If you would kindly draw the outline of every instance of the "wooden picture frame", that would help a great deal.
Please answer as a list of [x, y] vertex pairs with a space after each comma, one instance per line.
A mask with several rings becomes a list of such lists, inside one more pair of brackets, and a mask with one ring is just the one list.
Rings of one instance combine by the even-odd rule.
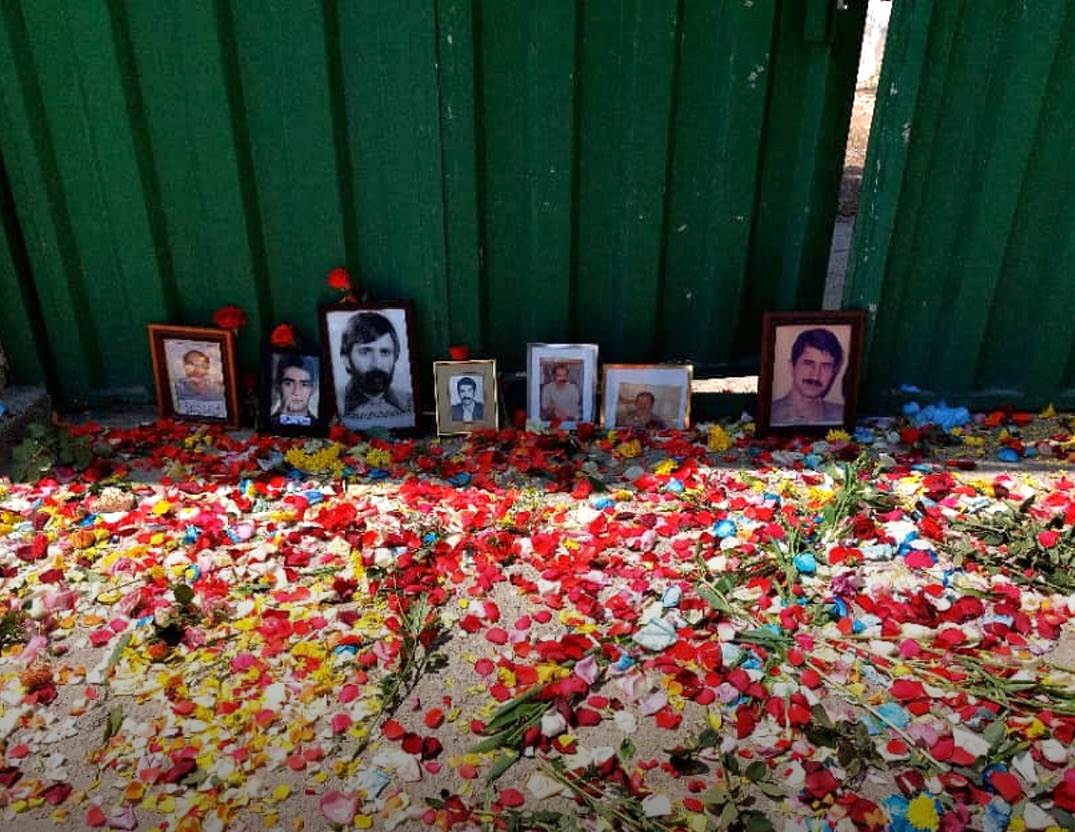
[[690, 410], [693, 367], [688, 364], [607, 364], [603, 370], [602, 395], [602, 423], [605, 428], [625, 428], [655, 430], [668, 429], [687, 429], [690, 425]]
[[555, 420], [562, 429], [572, 430], [580, 423], [596, 423], [598, 414], [597, 388], [598, 370], [598, 345], [589, 344], [529, 343], [527, 347], [527, 422], [548, 428]]
[[260, 365], [258, 421], [261, 432], [275, 435], [295, 437], [309, 436], [314, 437], [327, 435], [328, 429], [326, 393], [332, 389], [326, 384], [325, 365], [321, 350], [300, 340], [294, 347], [275, 347], [267, 339], [262, 348]]
[[160, 418], [220, 424], [232, 429], [240, 427], [241, 416], [239, 398], [235, 335], [232, 331], [216, 328], [158, 324], [149, 324], [147, 328]]
[[434, 385], [436, 405], [436, 421], [438, 434], [443, 435], [465, 434], [484, 430], [497, 430], [499, 426], [499, 415], [496, 367], [496, 360], [469, 360], [465, 361], [434, 361]]
[[805, 312], [765, 312], [763, 316], [756, 427], [757, 435], [775, 435], [793, 433], [824, 433], [832, 429], [853, 430], [856, 422], [865, 316], [861, 310]]
[[359, 431], [380, 428], [410, 430], [417, 427], [420, 411], [417, 378], [417, 357], [413, 305], [410, 301], [391, 300], [377, 303], [336, 303], [322, 306], [319, 311], [326, 398], [330, 407], [328, 413], [349, 429]]

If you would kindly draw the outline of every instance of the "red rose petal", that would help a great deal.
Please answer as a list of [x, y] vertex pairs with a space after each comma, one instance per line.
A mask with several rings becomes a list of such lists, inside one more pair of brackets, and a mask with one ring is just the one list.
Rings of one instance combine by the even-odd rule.
[[523, 805], [525, 801], [525, 796], [519, 791], [513, 788], [500, 789], [498, 800], [502, 805], [509, 808], [514, 808]]

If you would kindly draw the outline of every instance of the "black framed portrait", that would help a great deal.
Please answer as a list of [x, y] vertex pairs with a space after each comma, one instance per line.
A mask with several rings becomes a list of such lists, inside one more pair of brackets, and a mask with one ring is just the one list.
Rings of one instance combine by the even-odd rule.
[[296, 337], [288, 346], [276, 346], [268, 339], [262, 349], [260, 367], [259, 404], [259, 426], [263, 432], [285, 436], [324, 436], [327, 432], [326, 404], [323, 392], [325, 385], [321, 352], [314, 344]]
[[415, 345], [412, 304], [408, 301], [388, 301], [377, 303], [327, 305], [321, 308], [322, 347], [328, 382], [326, 393], [338, 421], [350, 430], [362, 431], [375, 428], [412, 429], [416, 427], [418, 414]]

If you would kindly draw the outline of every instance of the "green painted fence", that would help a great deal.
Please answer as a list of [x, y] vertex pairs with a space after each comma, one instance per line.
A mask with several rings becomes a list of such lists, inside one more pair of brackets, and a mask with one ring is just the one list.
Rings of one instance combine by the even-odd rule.
[[762, 308], [815, 308], [821, 298], [865, 8], [861, 0], [840, 11], [831, 0], [377, 0], [182, 0], [8, 0], [0, 5], [0, 215], [0, 336], [24, 381], [47, 377], [64, 403], [149, 396], [152, 389], [145, 326], [150, 321], [204, 323], [221, 303], [239, 303], [252, 319], [240, 340], [243, 363], [254, 366], [259, 338], [276, 320], [290, 320], [314, 336], [317, 304], [332, 297], [322, 282], [329, 268], [345, 263], [376, 296], [415, 300], [424, 359], [439, 358], [454, 341], [520, 369], [527, 340], [594, 340], [605, 360], [692, 359], [701, 369], [751, 362]]
[[1020, 406], [1075, 405], [1075, 152], [1075, 4], [1064, 0], [1037, 0], [1031, 3], [990, 0], [897, 0], [894, 6], [872, 131], [845, 304], [871, 310], [872, 330], [866, 374], [867, 398], [877, 408], [900, 401], [899, 385], [910, 384], [954, 402], [985, 407], [1010, 402]]

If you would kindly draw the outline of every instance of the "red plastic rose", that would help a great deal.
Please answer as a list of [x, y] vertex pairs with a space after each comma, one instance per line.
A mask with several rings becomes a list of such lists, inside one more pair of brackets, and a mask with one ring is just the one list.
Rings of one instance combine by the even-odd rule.
[[289, 324], [280, 324], [273, 329], [270, 335], [270, 341], [273, 346], [279, 348], [287, 348], [296, 346], [296, 336], [293, 327]]
[[352, 291], [351, 277], [347, 269], [342, 267], [333, 268], [328, 274], [326, 284], [333, 289], [348, 293]]
[[213, 323], [220, 328], [228, 330], [237, 330], [247, 324], [247, 318], [246, 314], [240, 307], [233, 305], [225, 305], [217, 310], [213, 316]]

